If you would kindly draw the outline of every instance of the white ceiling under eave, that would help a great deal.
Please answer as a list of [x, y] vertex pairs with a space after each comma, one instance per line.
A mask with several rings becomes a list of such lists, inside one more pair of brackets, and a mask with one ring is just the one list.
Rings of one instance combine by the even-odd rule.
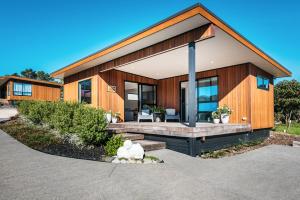
[[[252, 63], [275, 77], [281, 77], [286, 75], [283, 72], [245, 46], [220, 29], [216, 27], [215, 32], [215, 37], [206, 40], [200, 41], [196, 43], [196, 70], [197, 72], [220, 68], [245, 63]], [[160, 79], [187, 74], [188, 72], [188, 49], [187, 45], [179, 48], [175, 49], [150, 57], [134, 62], [117, 67], [118, 70], [156, 79]]]
[[101, 64], [123, 56], [152, 45], [165, 40], [181, 34], [188, 31], [204, 25], [209, 23], [209, 21], [200, 15], [198, 14], [194, 16], [181, 22], [160, 31], [137, 41], [121, 48], [84, 64], [60, 74], [54, 78], [61, 78], [66, 77], [79, 72]]

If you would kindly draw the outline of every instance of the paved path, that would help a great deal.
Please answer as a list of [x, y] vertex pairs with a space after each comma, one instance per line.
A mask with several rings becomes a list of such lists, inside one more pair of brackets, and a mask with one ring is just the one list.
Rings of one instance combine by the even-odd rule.
[[82, 200], [93, 199], [128, 199], [132, 200], [151, 199], [210, 199], [241, 199], [246, 200], [259, 199], [268, 200], [281, 199], [298, 200], [300, 193], [300, 148], [296, 148], [281, 146], [269, 146], [237, 156], [214, 160], [203, 160], [199, 158], [194, 158], [167, 150], [162, 150], [151, 153], [159, 156], [165, 160], [166, 164], [150, 165], [121, 165], [73, 159], [49, 155], [28, 148], [1, 131], [0, 132], [0, 199], [78, 199]]
[[18, 113], [16, 108], [6, 107], [2, 106], [4, 107], [0, 107], [0, 122], [3, 121], [9, 120], [11, 116], [12, 117], [14, 116]]

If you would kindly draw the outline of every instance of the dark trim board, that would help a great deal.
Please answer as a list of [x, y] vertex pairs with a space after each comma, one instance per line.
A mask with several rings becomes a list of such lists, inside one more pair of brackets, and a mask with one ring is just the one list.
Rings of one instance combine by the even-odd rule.
[[259, 129], [252, 132], [245, 132], [214, 136], [206, 137], [204, 142], [201, 138], [189, 138], [158, 135], [144, 134], [144, 138], [147, 140], [161, 141], [166, 142], [166, 148], [172, 150], [192, 156], [196, 156], [202, 153], [217, 150], [244, 143], [254, 141], [261, 140], [265, 139], [270, 136], [270, 129]]

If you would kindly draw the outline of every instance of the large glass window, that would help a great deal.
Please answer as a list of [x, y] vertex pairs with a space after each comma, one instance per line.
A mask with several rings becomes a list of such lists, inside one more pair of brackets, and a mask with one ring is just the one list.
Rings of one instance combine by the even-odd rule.
[[154, 107], [152, 106], [156, 105], [156, 86], [152, 85], [148, 85], [140, 84], [140, 88], [141, 104], [141, 109], [147, 108], [150, 107]]
[[269, 85], [270, 81], [268, 78], [261, 76], [257, 76], [257, 88], [262, 89], [268, 90], [269, 89]]
[[79, 102], [90, 104], [91, 104], [91, 79], [87, 79], [89, 80], [86, 80], [79, 82]]
[[32, 85], [27, 83], [22, 83], [14, 82], [13, 92], [15, 96], [32, 96]]
[[218, 105], [218, 88], [217, 77], [213, 77], [211, 78], [207, 78], [198, 80], [197, 83], [197, 99], [198, 121], [210, 121], [211, 115], [211, 113], [217, 109]]

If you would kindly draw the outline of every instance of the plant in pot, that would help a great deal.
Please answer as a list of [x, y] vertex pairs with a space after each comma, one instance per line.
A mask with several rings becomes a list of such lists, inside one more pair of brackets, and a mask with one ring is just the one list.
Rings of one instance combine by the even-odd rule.
[[110, 109], [107, 113], [106, 111], [106, 119], [108, 123], [110, 123], [112, 119], [112, 112]]
[[152, 113], [153, 113], [154, 121], [156, 122], [160, 122], [164, 120], [165, 109], [161, 107], [157, 106], [153, 106], [151, 109]]
[[112, 119], [112, 123], [117, 123], [119, 118], [120, 114], [121, 113], [117, 112], [113, 114]]
[[219, 108], [217, 111], [212, 112], [213, 123], [215, 124], [219, 124], [220, 123], [220, 119], [221, 115]]
[[230, 116], [232, 112], [232, 110], [226, 105], [223, 106], [219, 108], [221, 115], [221, 119], [222, 123], [226, 124], [229, 123]]

